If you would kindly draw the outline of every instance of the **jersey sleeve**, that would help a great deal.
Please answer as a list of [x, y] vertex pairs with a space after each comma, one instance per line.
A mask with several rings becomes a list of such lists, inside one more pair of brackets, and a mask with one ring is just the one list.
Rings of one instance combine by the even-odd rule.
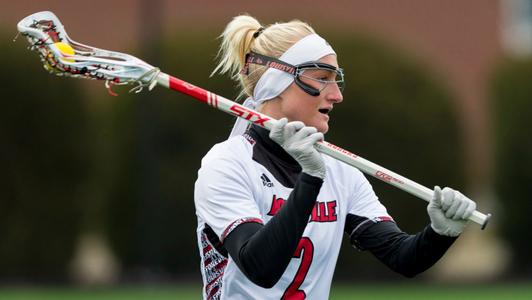
[[213, 229], [222, 242], [229, 233], [240, 224], [251, 222], [263, 223], [261, 215], [253, 196], [252, 184], [247, 175], [244, 162], [227, 158], [218, 158], [204, 163], [198, 173], [198, 178], [195, 185], [195, 203], [197, 215], [207, 224]]
[[[374, 223], [393, 221], [392, 217], [388, 213], [385, 207], [379, 201], [371, 185], [364, 175], [359, 171], [355, 171], [355, 173], [352, 177], [354, 180], [352, 194], [350, 197], [349, 208], [346, 218], [345, 227], [345, 231], [350, 237], [352, 241], [356, 241], [357, 236], [363, 232]], [[352, 244], [356, 247], [358, 245]]]
[[355, 178], [354, 189], [352, 193], [352, 198], [350, 208], [348, 213], [354, 215], [367, 219], [374, 220], [392, 220], [386, 209], [378, 199], [370, 183], [362, 173], [356, 172], [354, 178]]

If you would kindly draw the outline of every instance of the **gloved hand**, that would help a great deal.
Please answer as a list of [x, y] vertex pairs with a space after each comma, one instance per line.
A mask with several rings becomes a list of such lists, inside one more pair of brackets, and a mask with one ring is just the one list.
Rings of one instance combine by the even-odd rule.
[[302, 171], [310, 175], [324, 179], [326, 171], [325, 170], [325, 165], [320, 153], [313, 146], [316, 142], [324, 139], [323, 133], [317, 131], [316, 127], [306, 127], [303, 122], [298, 121], [288, 122], [287, 118], [282, 118], [273, 125], [270, 131], [269, 137], [277, 143], [301, 165]]
[[436, 233], [447, 236], [456, 237], [462, 233], [468, 221], [468, 219], [476, 209], [476, 203], [469, 199], [459, 192], [447, 187], [442, 190], [439, 186], [435, 186], [433, 198], [428, 204], [427, 209], [431, 222], [431, 226]]

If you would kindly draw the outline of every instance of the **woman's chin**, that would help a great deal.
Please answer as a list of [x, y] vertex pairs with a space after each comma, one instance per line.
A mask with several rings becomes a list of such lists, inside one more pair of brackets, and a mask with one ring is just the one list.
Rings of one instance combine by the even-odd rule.
[[328, 124], [326, 121], [325, 123], [321, 123], [316, 126], [315, 126], [319, 132], [323, 132], [321, 133], [326, 134], [328, 132], [329, 128]]
[[325, 119], [321, 116], [320, 115], [320, 119], [313, 119], [305, 121], [301, 119], [300, 120], [307, 126], [315, 127], [318, 131], [323, 133], [323, 134], [327, 133], [329, 129], [328, 120], [328, 115], [327, 117], [326, 115], [327, 119]]

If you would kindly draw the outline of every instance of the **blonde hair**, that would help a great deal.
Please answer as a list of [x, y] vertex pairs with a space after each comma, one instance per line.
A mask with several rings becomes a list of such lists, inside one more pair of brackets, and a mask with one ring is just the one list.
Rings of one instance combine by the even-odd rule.
[[[240, 96], [252, 96], [254, 88], [262, 75], [268, 67], [250, 64], [248, 76], [240, 72], [245, 64], [245, 55], [251, 51], [268, 56], [278, 58], [299, 40], [311, 34], [315, 33], [311, 26], [299, 20], [295, 20], [284, 23], [277, 23], [267, 26], [263, 26], [254, 18], [248, 15], [240, 15], [235, 17], [229, 22], [224, 31], [220, 36], [222, 40], [218, 54], [219, 62], [211, 75], [229, 73], [232, 79], [238, 82], [241, 90]], [[256, 37], [253, 36], [260, 28], [264, 28], [262, 32]]]

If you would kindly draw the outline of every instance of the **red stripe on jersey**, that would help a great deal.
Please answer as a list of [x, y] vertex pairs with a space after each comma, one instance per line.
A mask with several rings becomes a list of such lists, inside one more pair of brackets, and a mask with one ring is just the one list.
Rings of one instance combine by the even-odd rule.
[[203, 254], [205, 254], [211, 250], [212, 248], [213, 247], [209, 244], [203, 248]]
[[376, 222], [390, 221], [394, 222], [393, 218], [392, 218], [389, 216], [380, 216], [378, 217], [377, 217], [373, 220]]
[[212, 245], [204, 232], [202, 232], [201, 239], [202, 251], [204, 288], [206, 299], [210, 300], [219, 299], [223, 282], [223, 275], [228, 262], [227, 258], [218, 252], [216, 248]]
[[207, 293], [207, 299], [211, 299], [215, 298], [213, 297], [218, 291], [221, 286], [220, 282], [219, 281], [224, 274], [224, 269], [227, 264], [227, 260], [223, 260], [225, 261], [222, 261], [213, 268], [216, 270], [221, 270], [220, 274], [213, 279], [212, 280], [205, 288], [205, 290]]
[[212, 262], [212, 258], [208, 257], [210, 258], [205, 258], [204, 262], [204, 266], [206, 267]]
[[228, 262], [228, 260], [224, 260], [220, 262], [216, 265], [214, 267], [215, 270], [220, 270], [225, 268]]
[[207, 296], [207, 300], [211, 300], [218, 299], [219, 295], [219, 294], [216, 293], [219, 291], [220, 286], [215, 286], [210, 292]]
[[224, 239], [237, 227], [242, 224], [252, 222], [263, 224], [263, 222], [261, 219], [257, 218], [247, 217], [249, 218], [243, 218], [236, 220], [229, 225], [224, 231], [220, 239], [223, 244]]

